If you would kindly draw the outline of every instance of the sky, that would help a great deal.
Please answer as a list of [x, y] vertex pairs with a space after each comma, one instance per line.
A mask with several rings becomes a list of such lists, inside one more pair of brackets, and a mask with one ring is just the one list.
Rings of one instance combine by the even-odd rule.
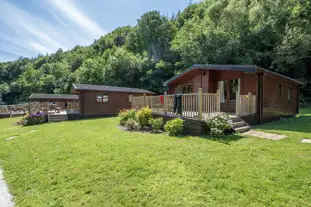
[[159, 11], [164, 15], [170, 16], [180, 10], [182, 10], [189, 5], [190, 0], [0, 0], [0, 62], [15, 60], [19, 57], [34, 57], [40, 54], [52, 53], [59, 49], [68, 50], [77, 45], [90, 45], [96, 39], [112, 31], [117, 27], [136, 24], [141, 15], [148, 11], [155, 10]]

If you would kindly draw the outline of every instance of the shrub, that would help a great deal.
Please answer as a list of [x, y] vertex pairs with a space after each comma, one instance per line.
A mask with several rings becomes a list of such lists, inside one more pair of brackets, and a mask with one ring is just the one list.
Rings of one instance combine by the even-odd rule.
[[141, 128], [139, 123], [135, 120], [131, 118], [129, 119], [125, 122], [125, 126], [128, 130], [132, 130], [137, 131], [141, 129], [139, 128]]
[[26, 126], [33, 125], [37, 125], [42, 124], [46, 122], [46, 116], [45, 114], [41, 112], [36, 112], [38, 113], [30, 114], [28, 113], [20, 119], [17, 123], [20, 125]]
[[164, 127], [165, 130], [169, 136], [176, 136], [182, 134], [184, 125], [184, 120], [180, 119], [181, 118], [178, 118], [168, 121]]
[[132, 119], [136, 120], [136, 112], [138, 112], [134, 109], [127, 110], [123, 109], [125, 110], [121, 110], [118, 115], [119, 118], [120, 116], [120, 120], [119, 122], [121, 126], [125, 126], [126, 122], [130, 119]]
[[213, 113], [205, 116], [204, 119], [209, 129], [211, 135], [214, 136], [218, 136], [224, 134], [225, 131], [231, 129], [233, 125], [232, 126], [232, 121], [229, 115], [228, 115], [224, 113]]
[[163, 119], [161, 116], [160, 118], [152, 119], [154, 118], [149, 119], [149, 124], [153, 129], [154, 130], [160, 130], [162, 127], [164, 123]]
[[149, 122], [150, 117], [151, 118], [152, 111], [148, 106], [146, 107], [145, 107], [139, 110], [136, 115], [137, 115], [137, 120], [139, 123], [141, 127], [143, 127], [148, 126]]

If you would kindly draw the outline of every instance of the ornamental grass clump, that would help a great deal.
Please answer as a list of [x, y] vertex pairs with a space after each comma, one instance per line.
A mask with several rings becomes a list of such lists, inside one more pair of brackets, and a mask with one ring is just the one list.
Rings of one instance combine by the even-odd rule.
[[135, 120], [131, 118], [126, 121], [124, 126], [125, 126], [127, 130], [134, 131], [139, 131], [141, 128], [140, 124]]
[[120, 116], [120, 118], [119, 122], [121, 126], [125, 126], [126, 122], [130, 119], [136, 120], [136, 113], [137, 113], [136, 109], [132, 109], [128, 110], [124, 109], [120, 111], [118, 115], [119, 118]]
[[159, 118], [150, 118], [149, 120], [149, 124], [152, 128], [153, 130], [158, 131], [162, 129], [164, 122], [163, 118], [161, 117]]
[[152, 114], [152, 110], [148, 107], [150, 106], [148, 106], [141, 108], [136, 114], [137, 120], [142, 128], [143, 127], [150, 125], [149, 124], [149, 119], [150, 119]]
[[177, 118], [172, 120], [171, 120], [166, 123], [164, 127], [164, 128], [166, 132], [169, 136], [177, 136], [182, 134], [184, 126], [184, 120], [180, 119], [181, 118]]
[[226, 130], [230, 130], [232, 128], [233, 124], [233, 123], [229, 115], [224, 113], [210, 113], [204, 117], [204, 119], [208, 127], [210, 135], [212, 136], [216, 136], [223, 135]]

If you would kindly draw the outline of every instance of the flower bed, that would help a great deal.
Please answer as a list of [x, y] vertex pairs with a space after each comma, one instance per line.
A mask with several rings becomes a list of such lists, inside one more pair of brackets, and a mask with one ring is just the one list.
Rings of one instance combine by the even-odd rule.
[[19, 125], [28, 126], [33, 125], [37, 125], [42, 124], [46, 122], [46, 114], [42, 112], [38, 112], [36, 113], [30, 114], [28, 113], [24, 116], [17, 122]]
[[147, 106], [139, 110], [138, 111], [134, 109], [126, 110], [121, 110], [118, 115], [120, 119], [119, 123], [120, 123], [122, 129], [129, 131], [137, 131], [153, 133], [164, 133], [163, 128], [168, 135], [172, 136], [176, 136], [182, 134], [184, 122], [180, 119], [175, 119], [167, 122], [165, 126], [164, 125], [164, 121], [162, 117], [160, 118], [152, 118], [152, 113], [151, 109]]

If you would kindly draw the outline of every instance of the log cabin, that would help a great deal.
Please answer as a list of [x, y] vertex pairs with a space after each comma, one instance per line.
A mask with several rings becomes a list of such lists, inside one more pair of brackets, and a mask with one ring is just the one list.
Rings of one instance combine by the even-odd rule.
[[[164, 82], [164, 86], [168, 88], [168, 94], [176, 94], [180, 93], [184, 94], [191, 93], [196, 93], [200, 87], [204, 93], [216, 93], [218, 90], [220, 94], [220, 111], [238, 115], [250, 124], [258, 124], [280, 119], [280, 117], [287, 117], [296, 115], [299, 111], [299, 90], [301, 82], [283, 75], [255, 65], [225, 65], [203, 64], [195, 64], [179, 74]], [[243, 115], [243, 101], [248, 100], [252, 101], [253, 111], [247, 115]]]

